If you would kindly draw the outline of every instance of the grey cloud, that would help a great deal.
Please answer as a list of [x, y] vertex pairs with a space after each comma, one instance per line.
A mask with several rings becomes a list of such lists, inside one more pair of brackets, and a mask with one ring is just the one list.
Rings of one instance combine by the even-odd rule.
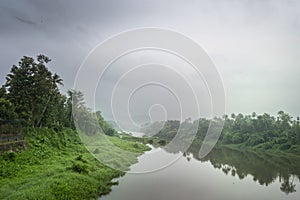
[[[155, 1], [151, 0], [139, 1], [126, 0], [122, 1], [114, 0], [86, 1], [41, 1], [37, 0], [17, 1], [2, 0], [0, 4], [0, 51], [1, 59], [0, 78], [2, 83], [12, 64], [16, 64], [23, 54], [33, 56], [39, 53], [44, 53], [52, 58], [51, 69], [61, 75], [65, 82], [66, 88], [71, 88], [78, 68], [91, 49], [104, 40], [114, 34], [128, 29], [146, 26], [153, 26], [171, 29], [185, 34], [193, 39], [203, 46], [216, 64], [223, 78], [227, 96], [227, 112], [268, 112], [275, 114], [279, 109], [283, 109], [295, 115], [299, 114], [300, 110], [299, 103], [294, 100], [300, 98], [298, 91], [300, 84], [298, 76], [300, 72], [299, 60], [300, 54], [300, 2], [275, 0], [265, 1], [258, 0], [250, 1], [226, 1], [208, 0], [183, 2], [185, 1]], [[108, 85], [112, 80], [107, 80]]]

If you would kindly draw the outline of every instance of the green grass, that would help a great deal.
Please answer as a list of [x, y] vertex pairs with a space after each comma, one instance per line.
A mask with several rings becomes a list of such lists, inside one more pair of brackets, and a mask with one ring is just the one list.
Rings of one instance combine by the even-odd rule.
[[[123, 171], [128, 171], [130, 166], [137, 161], [137, 156], [141, 155], [144, 151], [152, 149], [151, 148], [137, 141], [133, 138], [131, 141], [119, 138], [118, 136], [113, 136], [109, 137], [103, 134], [96, 134], [92, 135], [80, 134], [80, 138], [85, 145], [88, 151], [93, 153], [93, 156], [109, 167]], [[133, 136], [126, 135], [127, 139], [128, 138]]]
[[[266, 142], [255, 145], [249, 145], [246, 143], [233, 144], [231, 143], [228, 144], [221, 140], [219, 140], [216, 144], [216, 146], [225, 147], [233, 149], [245, 150], [255, 152], [259, 152], [267, 154], [279, 155], [285, 155], [289, 156], [300, 157], [300, 145], [298, 144], [293, 145], [284, 143], [282, 144], [277, 144], [271, 141]], [[197, 145], [200, 148], [203, 142], [203, 140], [199, 138], [197, 138], [193, 141], [193, 145]]]
[[[70, 129], [65, 129], [57, 132], [51, 129], [27, 129], [26, 138], [30, 148], [17, 153], [13, 152], [7, 152], [0, 156], [0, 199], [71, 199], [95, 199], [100, 195], [109, 193], [113, 184], [112, 179], [122, 176], [126, 173], [108, 167], [102, 164], [91, 154], [87, 150], [81, 142], [76, 132]], [[130, 152], [135, 157], [123, 157], [119, 162], [120, 168], [127, 168], [136, 162], [136, 157], [149, 148], [145, 145], [130, 141], [126, 141], [116, 137], [107, 137], [110, 141], [121, 149]], [[114, 157], [114, 152], [110, 155]]]
[[163, 146], [167, 143], [166, 140], [158, 138], [159, 137], [148, 137], [146, 136], [142, 137], [138, 137], [132, 136], [128, 134], [124, 133], [120, 134], [120, 135], [124, 141], [125, 140], [130, 141], [137, 142], [145, 144], [150, 144], [155, 147], [159, 147]]

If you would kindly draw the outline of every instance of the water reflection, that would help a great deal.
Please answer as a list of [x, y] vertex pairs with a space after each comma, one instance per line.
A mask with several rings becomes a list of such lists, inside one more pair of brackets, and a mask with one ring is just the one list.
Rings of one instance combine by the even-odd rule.
[[235, 150], [224, 148], [216, 148], [208, 155], [203, 159], [199, 159], [198, 154], [199, 150], [199, 146], [192, 145], [181, 157], [182, 153], [179, 149], [155, 148], [139, 157], [139, 162], [131, 167], [132, 171], [148, 171], [144, 169], [152, 169], [163, 162], [167, 163], [180, 157], [176, 162], [169, 166], [153, 173], [146, 173], [136, 174], [128, 173], [123, 177], [119, 179], [119, 186], [113, 186], [112, 193], [100, 199], [107, 200], [116, 200], [120, 199], [125, 200], [151, 200], [155, 199], [176, 200], [188, 199], [186, 200], [215, 199], [229, 200], [238, 199], [251, 200], [255, 199], [278, 200], [299, 200], [300, 184], [300, 168], [300, 161], [298, 157], [279, 156], [270, 155], [259, 153]]
[[193, 158], [202, 162], [210, 162], [214, 167], [214, 168], [222, 170], [226, 175], [237, 176], [241, 180], [250, 174], [253, 178], [253, 181], [266, 186], [274, 182], [278, 179], [281, 184], [280, 190], [287, 194], [296, 192], [296, 183], [299, 184], [300, 178], [300, 162], [299, 157], [294, 157], [282, 155], [272, 155], [261, 153], [247, 151], [243, 151], [226, 148], [215, 147], [205, 158], [201, 159], [198, 158], [199, 146], [193, 145], [182, 155], [189, 161]]

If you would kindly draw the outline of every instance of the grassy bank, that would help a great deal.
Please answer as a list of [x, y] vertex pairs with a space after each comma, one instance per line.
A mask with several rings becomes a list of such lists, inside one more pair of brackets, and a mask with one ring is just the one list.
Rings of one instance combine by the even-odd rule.
[[[276, 144], [264, 143], [259, 144], [250, 146], [245, 143], [237, 144], [227, 144], [222, 141], [219, 140], [216, 144], [216, 148], [218, 147], [223, 148], [227, 148], [235, 150], [243, 151], [247, 151], [255, 153], [259, 153], [273, 155], [285, 155], [291, 157], [300, 158], [300, 145], [291, 145], [290, 144], [289, 149], [283, 148], [286, 146], [282, 144]], [[200, 148], [204, 140], [197, 138], [193, 141], [192, 146], [197, 146], [197, 148]]]
[[249, 146], [242, 144], [231, 144], [217, 143], [217, 147], [229, 148], [229, 149], [242, 151], [246, 151], [258, 154], [263, 154], [277, 156], [287, 156], [291, 158], [300, 159], [300, 154], [299, 147], [297, 146], [294, 148], [290, 150], [283, 150], [279, 147], [277, 146], [273, 146], [273, 147], [268, 149], [264, 148], [264, 145]]
[[[26, 139], [30, 148], [17, 153], [11, 152], [7, 152], [0, 156], [0, 199], [91, 199], [95, 199], [100, 195], [106, 194], [111, 191], [111, 186], [118, 183], [112, 181], [112, 179], [122, 176], [123, 172], [107, 167], [102, 164], [91, 155], [82, 144], [76, 132], [70, 129], [66, 129], [59, 131], [55, 131], [51, 129], [30, 129], [26, 131]], [[144, 151], [150, 149], [146, 146], [141, 144], [137, 144], [133, 141], [124, 140], [117, 137], [109, 137], [110, 140], [120, 148], [129, 151], [134, 152], [136, 156], [141, 155]], [[130, 159], [126, 164], [133, 164], [137, 159]]]

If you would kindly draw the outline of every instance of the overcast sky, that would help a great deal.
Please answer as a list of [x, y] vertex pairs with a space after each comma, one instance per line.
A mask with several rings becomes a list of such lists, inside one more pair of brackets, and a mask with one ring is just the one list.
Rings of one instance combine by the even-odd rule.
[[[48, 55], [52, 60], [49, 67], [63, 78], [65, 84], [64, 91], [73, 87], [75, 75], [83, 60], [94, 47], [112, 35], [129, 29], [145, 27], [157, 27], [171, 29], [179, 32], [193, 39], [205, 50], [215, 64], [223, 80], [226, 96], [226, 113], [250, 113], [254, 112], [275, 114], [280, 110], [284, 110], [295, 116], [299, 116], [300, 108], [300, 89], [300, 1], [284, 0], [226, 0], [220, 1], [214, 0], [200, 1], [192, 0], [188, 1], [176, 0], [155, 0], [131, 1], [127, 0], [69, 1], [0, 0], [0, 73], [1, 83], [4, 83], [4, 77], [9, 72], [11, 65], [16, 64], [23, 55], [34, 56], [40, 53]], [[109, 119], [111, 114], [107, 105], [100, 102], [98, 106]]]

